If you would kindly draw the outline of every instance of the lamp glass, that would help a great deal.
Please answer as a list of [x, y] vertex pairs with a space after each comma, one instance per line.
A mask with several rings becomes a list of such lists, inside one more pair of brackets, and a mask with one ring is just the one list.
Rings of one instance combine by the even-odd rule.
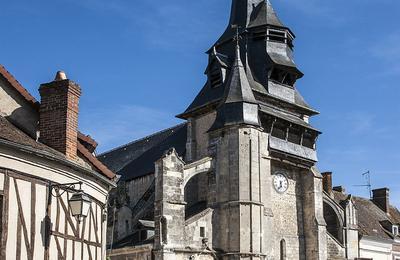
[[87, 217], [89, 209], [90, 209], [91, 201], [89, 197], [85, 194], [83, 192], [80, 192], [73, 194], [69, 200], [69, 204], [71, 209], [72, 215], [78, 219], [80, 222], [83, 218]]

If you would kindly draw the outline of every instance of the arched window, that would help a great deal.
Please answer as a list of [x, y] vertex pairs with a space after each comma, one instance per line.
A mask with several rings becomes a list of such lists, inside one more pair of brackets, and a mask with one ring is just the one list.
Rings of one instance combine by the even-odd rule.
[[283, 238], [280, 242], [280, 260], [286, 260], [286, 242]]

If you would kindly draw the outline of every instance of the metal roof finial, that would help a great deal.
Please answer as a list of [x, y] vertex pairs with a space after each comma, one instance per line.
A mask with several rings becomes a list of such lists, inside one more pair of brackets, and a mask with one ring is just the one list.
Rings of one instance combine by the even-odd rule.
[[236, 24], [231, 26], [233, 27], [231, 28], [236, 29], [236, 34], [233, 38], [234, 41], [236, 41], [236, 47], [239, 48], [239, 42], [241, 38], [239, 31], [239, 29], [242, 27]]

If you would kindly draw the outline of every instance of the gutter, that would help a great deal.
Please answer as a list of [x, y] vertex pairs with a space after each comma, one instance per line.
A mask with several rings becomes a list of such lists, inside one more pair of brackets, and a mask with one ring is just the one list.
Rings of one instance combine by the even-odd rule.
[[70, 161], [60, 156], [57, 156], [45, 151], [26, 146], [2, 139], [0, 139], [0, 144], [10, 148], [16, 149], [25, 153], [29, 154], [33, 154], [37, 156], [61, 163], [63, 165], [71, 168], [80, 172], [83, 172], [98, 179], [102, 181], [112, 188], [116, 188], [117, 186], [115, 182], [107, 178], [95, 171], [86, 168], [76, 163]]

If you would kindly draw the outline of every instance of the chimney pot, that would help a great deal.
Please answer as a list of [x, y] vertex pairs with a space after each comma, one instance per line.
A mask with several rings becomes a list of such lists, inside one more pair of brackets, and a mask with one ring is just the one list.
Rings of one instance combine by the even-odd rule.
[[63, 71], [58, 71], [56, 74], [54, 81], [59, 81], [68, 79], [67, 78], [66, 73]]

